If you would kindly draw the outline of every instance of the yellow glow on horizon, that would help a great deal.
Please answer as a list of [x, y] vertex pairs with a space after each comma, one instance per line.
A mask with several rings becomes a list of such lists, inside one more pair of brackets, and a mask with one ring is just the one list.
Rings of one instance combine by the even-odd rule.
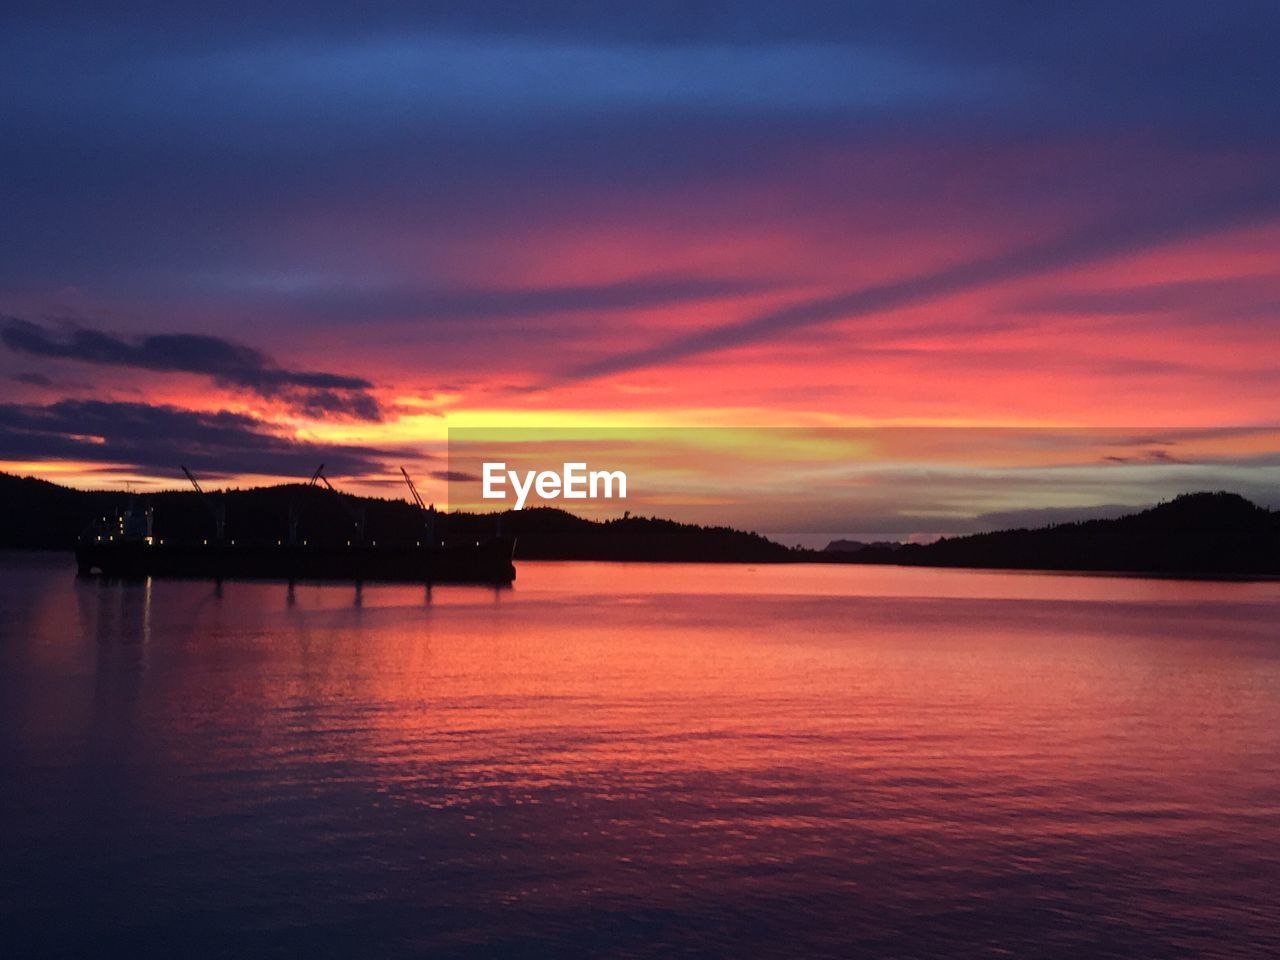
[[442, 415], [409, 413], [378, 423], [356, 422], [296, 421], [291, 424], [299, 438], [325, 443], [403, 445], [446, 442], [449, 429], [521, 430], [526, 429], [579, 430], [617, 430], [621, 429], [680, 430], [696, 428], [841, 428], [904, 427], [1029, 428], [1074, 426], [1019, 418], [880, 418], [822, 413], [801, 415], [776, 409], [733, 407], [713, 408], [601, 410], [546, 407], [500, 407], [450, 411]]

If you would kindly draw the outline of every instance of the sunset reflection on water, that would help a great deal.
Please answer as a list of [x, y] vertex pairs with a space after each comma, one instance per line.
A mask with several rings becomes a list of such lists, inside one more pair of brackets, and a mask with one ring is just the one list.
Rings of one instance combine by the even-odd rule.
[[160, 955], [195, 937], [213, 954], [508, 956], [986, 956], [1001, 948], [1022, 956], [1265, 956], [1280, 948], [1280, 637], [1280, 585], [853, 567], [733, 567], [523, 563], [514, 588], [306, 585], [176, 582], [119, 585], [75, 580], [67, 563], [7, 556], [0, 590], [3, 798], [4, 918], [31, 951], [101, 949]]

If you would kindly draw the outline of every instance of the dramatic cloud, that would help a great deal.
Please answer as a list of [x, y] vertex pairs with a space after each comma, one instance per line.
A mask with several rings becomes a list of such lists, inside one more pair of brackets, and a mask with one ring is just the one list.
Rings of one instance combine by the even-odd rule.
[[250, 347], [215, 336], [191, 334], [153, 334], [131, 341], [94, 329], [74, 328], [62, 340], [43, 326], [9, 316], [0, 338], [10, 349], [33, 355], [154, 371], [188, 373], [209, 376], [219, 384], [246, 389], [266, 398], [283, 398], [310, 415], [334, 415], [365, 420], [379, 420], [381, 414], [376, 400], [367, 392], [374, 385], [367, 380], [323, 372], [287, 370], [276, 365], [267, 355]]
[[169, 476], [185, 464], [198, 472], [228, 476], [243, 474], [308, 477], [322, 461], [333, 475], [359, 475], [383, 469], [383, 459], [395, 456], [387, 451], [361, 446], [325, 445], [298, 441], [275, 433], [269, 424], [249, 416], [224, 411], [211, 413], [137, 403], [66, 400], [47, 405], [0, 404], [0, 448], [7, 458], [21, 460], [64, 460], [121, 465]]
[[[0, 232], [0, 316], [13, 315], [0, 356], [0, 402], [94, 396], [135, 399], [144, 388], [182, 409], [215, 409], [228, 389], [266, 399], [254, 409], [343, 422], [340, 436], [377, 445], [424, 442], [458, 418], [521, 422], [932, 422], [1213, 425], [1272, 422], [1280, 375], [1280, 189], [1279, 6], [1172, 0], [1050, 5], [1008, 0], [879, 4], [749, 0], [727, 5], [518, 2], [352, 6], [331, 0], [265, 0], [245, 10], [127, 0], [109, 5], [26, 4], [0, 14], [0, 171], [7, 229]], [[129, 317], [128, 327], [72, 330], [44, 317]], [[1144, 465], [1107, 463], [1108, 476]], [[77, 384], [60, 368], [83, 364]]]
[[668, 340], [658, 345], [617, 355], [569, 369], [565, 379], [587, 379], [675, 361], [786, 334], [794, 330], [888, 311], [985, 286], [1057, 270], [1184, 239], [1196, 238], [1229, 228], [1267, 222], [1280, 214], [1280, 185], [1270, 181], [1217, 196], [1184, 198], [1180, 205], [1133, 213], [1124, 220], [1100, 222], [1049, 241], [1020, 247], [994, 257], [984, 257], [923, 274], [794, 304], [742, 321], [719, 325]]

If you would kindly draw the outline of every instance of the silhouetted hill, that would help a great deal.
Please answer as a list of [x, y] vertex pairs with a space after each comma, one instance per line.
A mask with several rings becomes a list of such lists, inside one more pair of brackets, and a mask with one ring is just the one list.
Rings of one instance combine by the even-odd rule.
[[[498, 529], [518, 537], [517, 557], [525, 559], [563, 559], [738, 562], [774, 562], [805, 558], [796, 552], [756, 534], [719, 527], [705, 527], [652, 518], [631, 517], [601, 522], [579, 518], [558, 509], [541, 508], [500, 514], [437, 514], [436, 532], [449, 539], [481, 539]], [[287, 540], [291, 505], [298, 517], [298, 537], [312, 543], [340, 544], [354, 535], [352, 508], [364, 508], [366, 540], [387, 545], [412, 543], [424, 536], [424, 516], [404, 500], [351, 497], [302, 483], [214, 493], [209, 496], [225, 505], [225, 538], [242, 542]], [[112, 516], [126, 508], [131, 496], [120, 492], [75, 490], [41, 480], [0, 474], [0, 497], [5, 505], [0, 518], [0, 547], [71, 549], [78, 535], [96, 517]], [[214, 519], [207, 503], [193, 491], [163, 491], [136, 498], [154, 509], [155, 536], [176, 542], [196, 542], [214, 536]]]
[[504, 530], [518, 537], [517, 557], [525, 559], [573, 559], [596, 560], [741, 562], [783, 562], [809, 558], [806, 554], [791, 550], [760, 535], [724, 527], [699, 526], [655, 518], [631, 517], [600, 522], [585, 520], [556, 509], [539, 508], [503, 514]]
[[[1125, 517], [946, 538], [930, 544], [871, 543], [852, 549], [817, 551], [791, 549], [749, 532], [639, 517], [593, 522], [550, 507], [495, 514], [438, 514], [437, 532], [450, 540], [483, 538], [500, 527], [518, 538], [517, 558], [645, 561], [882, 563], [900, 565], [1137, 572], [1200, 575], [1280, 574], [1280, 516], [1230, 493], [1194, 493]], [[298, 517], [298, 537], [313, 543], [340, 544], [354, 535], [353, 507], [364, 507], [367, 540], [388, 545], [412, 543], [424, 536], [423, 514], [405, 500], [345, 497], [319, 487], [293, 484], [211, 494], [226, 506], [226, 538], [249, 542], [287, 539], [291, 504]], [[71, 549], [79, 533], [96, 517], [113, 515], [127, 506], [128, 493], [74, 490], [41, 480], [0, 474], [0, 547]], [[215, 524], [207, 504], [195, 492], [174, 490], [139, 496], [155, 510], [155, 535], [178, 542], [212, 538]]]
[[1272, 513], [1233, 493], [1205, 493], [1184, 494], [1167, 503], [1124, 517], [1063, 524], [1040, 529], [1016, 529], [943, 539], [927, 545], [903, 544], [895, 550], [873, 545], [851, 554], [837, 555], [842, 562], [961, 567], [1167, 573], [1193, 575], [1280, 574], [1280, 513]]

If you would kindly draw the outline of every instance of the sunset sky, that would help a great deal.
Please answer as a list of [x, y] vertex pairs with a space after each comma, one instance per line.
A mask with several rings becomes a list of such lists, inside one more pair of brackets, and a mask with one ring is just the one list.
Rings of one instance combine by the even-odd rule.
[[[176, 485], [181, 462], [219, 484], [306, 477], [321, 460], [352, 488], [388, 494], [403, 462], [438, 490], [448, 427], [559, 425], [587, 427], [958, 425], [1109, 428], [1234, 428], [1276, 425], [1280, 389], [1280, 7], [1270, 3], [982, 4], [574, 3], [392, 4], [375, 13], [320, 1], [223, 14], [217, 4], [127, 3], [80, 10], [22, 3], [0, 15], [0, 315], [0, 468], [86, 486]], [[1277, 469], [1277, 433], [1257, 430], [1208, 452], [1220, 463]], [[1143, 502], [1143, 491], [1106, 489], [1097, 502]], [[1178, 450], [1142, 441], [1135, 456], [1170, 460]], [[1093, 470], [1124, 469], [1124, 458], [1090, 455]]]

